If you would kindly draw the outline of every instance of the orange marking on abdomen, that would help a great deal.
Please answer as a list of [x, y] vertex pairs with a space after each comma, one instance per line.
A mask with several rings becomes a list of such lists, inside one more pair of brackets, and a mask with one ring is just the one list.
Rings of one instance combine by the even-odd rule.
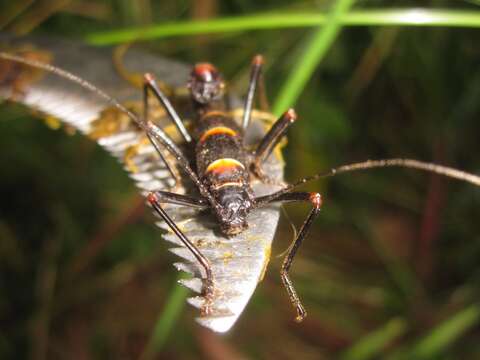
[[237, 134], [235, 131], [228, 127], [222, 126], [217, 126], [219, 127], [214, 127], [209, 129], [205, 132], [202, 135], [199, 141], [202, 142], [206, 140], [209, 137], [213, 135], [223, 134], [231, 136], [236, 136]]
[[224, 187], [240, 187], [244, 185], [243, 182], [226, 182], [221, 184], [220, 184], [213, 187], [215, 190], [218, 190]]
[[214, 174], [219, 174], [225, 171], [236, 169], [240, 168], [244, 170], [246, 168], [245, 167], [242, 163], [235, 159], [231, 158], [223, 158], [214, 161], [208, 165], [207, 170], [206, 168], [206, 173], [211, 172], [216, 173]]

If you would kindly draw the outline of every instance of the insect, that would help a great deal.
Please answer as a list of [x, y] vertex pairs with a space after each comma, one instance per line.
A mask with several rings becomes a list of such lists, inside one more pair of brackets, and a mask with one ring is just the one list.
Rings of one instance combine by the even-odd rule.
[[[270, 154], [287, 129], [297, 119], [293, 109], [289, 109], [279, 118], [265, 135], [253, 152], [247, 152], [244, 142], [244, 133], [249, 125], [255, 91], [260, 78], [263, 58], [257, 55], [252, 62], [250, 82], [243, 110], [243, 119], [241, 127], [225, 112], [223, 90], [225, 86], [221, 75], [213, 65], [208, 63], [201, 63], [194, 66], [188, 85], [196, 114], [194, 136], [190, 135], [175, 111], [150, 74], [145, 74], [144, 97], [144, 120], [148, 125], [148, 95], [150, 90], [160, 100], [187, 143], [195, 147], [195, 173], [191, 172], [188, 161], [181, 153], [174, 149], [177, 158], [182, 159], [183, 167], [190, 175], [199, 190], [201, 197], [193, 198], [163, 191], [153, 192], [148, 195], [148, 201], [192, 253], [205, 270], [204, 292], [207, 300], [203, 312], [209, 314], [209, 303], [213, 296], [215, 285], [209, 261], [201, 252], [182, 232], [161, 206], [164, 202], [179, 202], [189, 206], [210, 208], [216, 216], [222, 232], [228, 236], [237, 234], [248, 228], [247, 217], [252, 210], [268, 205], [272, 202], [295, 201], [306, 201], [312, 203], [312, 208], [284, 262], [281, 274], [282, 280], [297, 311], [297, 321], [302, 321], [306, 313], [288, 275], [288, 271], [298, 248], [308, 232], [313, 221], [320, 211], [322, 201], [319, 193], [289, 192], [278, 195], [256, 196], [250, 184], [250, 177], [257, 175], [263, 177], [261, 167], [263, 162]], [[157, 139], [158, 128], [146, 125], [154, 143]], [[162, 134], [158, 138], [164, 139], [164, 144], [171, 141]]]
[[[211, 305], [216, 295], [216, 282], [208, 257], [188, 238], [162, 205], [166, 202], [201, 209], [208, 209], [216, 216], [219, 230], [227, 237], [241, 234], [249, 225], [248, 214], [272, 203], [298, 201], [311, 203], [312, 207], [282, 264], [281, 277], [296, 312], [296, 321], [305, 319], [306, 312], [289, 277], [289, 271], [296, 253], [309, 231], [322, 206], [321, 194], [293, 191], [299, 186], [311, 180], [342, 173], [379, 167], [396, 166], [420, 169], [455, 178], [480, 186], [480, 177], [451, 168], [409, 159], [393, 159], [369, 161], [342, 166], [304, 179], [263, 196], [256, 196], [251, 186], [252, 178], [258, 178], [267, 183], [271, 181], [261, 168], [296, 117], [293, 109], [288, 110], [277, 120], [252, 152], [245, 147], [244, 134], [249, 125], [256, 89], [261, 79], [263, 59], [257, 55], [252, 62], [250, 82], [244, 106], [242, 123], [238, 124], [229, 116], [224, 96], [225, 84], [218, 70], [211, 64], [204, 63], [194, 66], [188, 85], [195, 114], [193, 132], [189, 132], [167, 97], [160, 89], [154, 77], [149, 74], [145, 75], [143, 115], [139, 117], [112, 98], [86, 81], [62, 69], [5, 53], [0, 53], [0, 58], [22, 63], [48, 71], [75, 82], [109, 101], [133, 120], [146, 134], [164, 161], [167, 153], [174, 157], [179, 167], [187, 174], [198, 190], [199, 196], [186, 195], [165, 191], [153, 191], [149, 193], [148, 200], [154, 209], [196, 259], [204, 271], [203, 282], [204, 303], [202, 309], [205, 316], [211, 312]], [[159, 100], [194, 156], [181, 150], [168, 134], [149, 118], [149, 97], [151, 93]]]

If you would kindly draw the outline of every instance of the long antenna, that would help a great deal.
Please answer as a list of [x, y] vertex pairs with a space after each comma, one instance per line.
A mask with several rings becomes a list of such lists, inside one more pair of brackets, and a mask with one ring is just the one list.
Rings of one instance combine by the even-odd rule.
[[394, 167], [400, 167], [411, 168], [434, 173], [470, 183], [476, 186], [480, 186], [480, 176], [479, 176], [450, 167], [424, 162], [412, 159], [392, 158], [393, 159], [371, 160], [349, 164], [333, 168], [328, 171], [310, 176], [302, 179], [270, 195], [261, 197], [262, 199], [262, 203], [269, 200], [273, 200], [278, 197], [293, 190], [297, 187], [311, 181], [327, 177], [332, 177], [344, 173], [371, 169], [375, 168]]
[[152, 135], [159, 140], [162, 144], [179, 162], [183, 164], [184, 169], [197, 186], [202, 194], [209, 199], [213, 206], [218, 206], [218, 204], [206, 188], [199, 180], [197, 175], [191, 168], [188, 161], [183, 155], [181, 151], [162, 129], [150, 122], [143, 121], [119, 102], [91, 83], [70, 72], [55, 66], [8, 53], [0, 52], [0, 58], [7, 60], [16, 62], [44, 70], [76, 83], [82, 87], [98, 95], [127, 115], [143, 130], [148, 134]]
[[296, 187], [310, 181], [325, 177], [329, 177], [348, 172], [385, 167], [399, 167], [412, 168], [435, 173], [441, 175], [457, 179], [458, 180], [467, 182], [480, 187], [480, 176], [476, 175], [453, 168], [436, 164], [423, 162], [418, 160], [411, 159], [393, 158], [394, 159], [369, 160], [362, 162], [345, 165], [335, 168], [333, 168], [327, 172], [314, 175], [303, 179], [296, 182], [290, 186]]
[[0, 52], [0, 58], [20, 63], [41, 69], [59, 76], [76, 83], [86, 89], [95, 93], [120, 110], [125, 113], [143, 129], [147, 131], [147, 127], [145, 123], [141, 121], [138, 117], [115, 99], [110, 96], [103, 91], [87, 81], [74, 74], [62, 69], [49, 64], [34, 60], [23, 58], [23, 57], [4, 52]]

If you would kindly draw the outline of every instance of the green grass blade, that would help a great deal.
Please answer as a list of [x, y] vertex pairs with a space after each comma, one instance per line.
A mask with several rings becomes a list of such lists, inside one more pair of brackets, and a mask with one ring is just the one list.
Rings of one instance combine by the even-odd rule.
[[[187, 36], [199, 34], [210, 34], [230, 32], [239, 32], [251, 30], [281, 29], [305, 27], [317, 27], [327, 23], [327, 13], [310, 13], [276, 14], [263, 14], [245, 16], [221, 18], [203, 21], [190, 21], [176, 22], [140, 28], [137, 27], [119, 30], [89, 33], [86, 37], [87, 42], [98, 45], [106, 45], [139, 40], [148, 40], [176, 36]], [[341, 14], [337, 20], [342, 26], [440, 26], [480, 28], [480, 11], [470, 11], [414, 8], [410, 9], [369, 10], [353, 11]]]
[[407, 324], [403, 319], [395, 318], [389, 321], [382, 327], [370, 333], [361, 339], [344, 352], [340, 358], [344, 360], [363, 360], [375, 358], [379, 358], [383, 351], [393, 341], [404, 334], [407, 329]]
[[279, 115], [289, 107], [293, 105], [301, 93], [312, 74], [336, 38], [342, 26], [339, 22], [340, 17], [349, 10], [355, 0], [338, 0], [333, 6], [324, 25], [315, 32], [307, 45], [306, 49], [303, 54], [298, 57], [299, 59], [297, 63], [293, 65], [293, 70], [289, 75], [276, 99], [272, 108], [274, 114]]
[[163, 347], [166, 343], [171, 332], [180, 315], [182, 310], [186, 304], [185, 300], [189, 291], [188, 289], [175, 283], [166, 304], [164, 309], [160, 314], [156, 322], [154, 329], [150, 338], [141, 357], [142, 360], [152, 359]]
[[409, 358], [422, 359], [429, 359], [439, 354], [456, 340], [464, 333], [479, 322], [480, 318], [480, 304], [475, 304], [458, 312], [438, 326], [416, 344], [413, 347], [412, 352]]

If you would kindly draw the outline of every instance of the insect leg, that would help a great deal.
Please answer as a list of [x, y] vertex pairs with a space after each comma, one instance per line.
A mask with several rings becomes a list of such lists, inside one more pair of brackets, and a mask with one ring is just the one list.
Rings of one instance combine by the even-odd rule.
[[175, 182], [174, 187], [174, 188], [178, 186], [179, 185], [181, 181], [181, 177], [177, 170], [171, 165], [163, 153], [163, 152], [156, 140], [151, 135], [147, 133], [147, 136], [151, 143], [154, 147], [157, 153], [165, 165], [165, 166], [170, 173]]
[[[184, 136], [186, 141], [191, 140], [189, 135], [175, 110], [165, 95], [159, 89], [152, 75], [148, 74], [145, 74], [145, 79], [146, 83], [144, 87], [144, 116], [141, 125], [151, 140], [153, 139], [157, 140], [174, 156], [180, 165], [193, 181], [202, 195], [206, 197], [215, 208], [218, 204], [209, 192], [207, 188], [201, 183], [196, 174], [191, 168], [188, 160], [172, 139], [158, 126], [146, 118], [148, 115], [148, 101], [147, 97], [149, 88], [153, 89], [155, 94], [162, 103], [174, 122], [182, 133], [182, 129], [185, 131]], [[152, 143], [160, 154], [159, 148], [155, 141], [152, 141]], [[179, 180], [174, 174], [176, 182]], [[161, 154], [160, 156], [165, 159]]]
[[288, 293], [290, 300], [297, 312], [296, 321], [299, 322], [303, 321], [307, 314], [288, 274], [290, 268], [298, 249], [308, 233], [315, 218], [318, 216], [322, 203], [321, 195], [319, 193], [299, 192], [294, 192], [292, 193], [287, 193], [271, 200], [267, 196], [257, 198], [257, 206], [262, 206], [272, 202], [281, 202], [304, 201], [310, 202], [312, 205], [312, 209], [303, 224], [295, 240], [289, 249], [288, 253], [284, 259], [281, 270], [281, 279]]
[[[255, 92], [260, 77], [261, 79], [261, 71], [263, 63], [263, 58], [261, 55], [257, 55], [253, 58], [252, 63], [251, 72], [249, 86], [244, 106], [244, 111], [242, 124], [243, 130], [247, 129], [248, 125], [249, 125]], [[264, 89], [264, 85], [260, 87]]]
[[259, 106], [260, 110], [264, 112], [268, 112], [270, 111], [270, 107], [267, 94], [266, 91], [265, 79], [264, 78], [263, 73], [261, 73], [258, 80], [258, 94]]
[[156, 141], [151, 135], [147, 133], [147, 136], [151, 143], [153, 145], [159, 156], [165, 165], [167, 169], [170, 173], [175, 182], [175, 187], [181, 180], [180, 175], [172, 166], [168, 161], [162, 151], [162, 150], [159, 145]]
[[37, 61], [27, 59], [8, 53], [0, 52], [0, 58], [11, 61], [24, 64], [47, 71], [51, 73], [73, 82], [99, 96], [111, 104], [131, 118], [134, 122], [150, 136], [159, 141], [165, 148], [169, 152], [173, 155], [180, 165], [196, 185], [202, 195], [207, 198], [213, 207], [218, 208], [218, 204], [208, 190], [200, 181], [198, 177], [190, 166], [188, 159], [184, 156], [182, 152], [167, 134], [159, 127], [152, 122], [146, 119], [137, 116], [118, 101], [107, 94], [102, 90], [98, 88], [89, 82], [67, 71], [54, 66]]
[[172, 105], [167, 96], [161, 90], [152, 74], [148, 73], [144, 75], [143, 97], [144, 107], [144, 119], [147, 120], [148, 114], [148, 100], [149, 90], [152, 91], [156, 98], [158, 99], [165, 109], [168, 115], [175, 125], [187, 143], [191, 143], [192, 139], [179, 116]]
[[207, 208], [209, 205], [207, 201], [201, 198], [195, 198], [187, 195], [179, 194], [174, 193], [166, 191], [154, 191], [153, 194], [157, 199], [158, 203], [167, 203], [181, 205], [198, 208], [200, 209]]
[[175, 158], [179, 164], [192, 180], [199, 190], [202, 196], [208, 199], [212, 207], [219, 207], [218, 203], [213, 197], [209, 191], [203, 183], [199, 179], [196, 173], [192, 169], [188, 160], [183, 153], [168, 135], [159, 127], [150, 121], [145, 122], [147, 123], [140, 123], [142, 127], [146, 132], [150, 136], [156, 140], [170, 152]]
[[297, 117], [295, 112], [293, 109], [289, 109], [274, 123], [270, 129], [265, 135], [257, 147], [254, 154], [253, 171], [261, 178], [266, 178], [261, 169], [261, 164], [266, 160], [287, 130], [291, 124], [295, 121]]
[[[167, 224], [189, 250], [204, 269], [205, 273], [203, 292], [207, 300], [212, 299], [214, 287], [212, 269], [209, 261], [200, 251], [183, 233], [178, 227], [173, 220], [162, 207], [155, 193], [148, 193], [147, 199], [154, 209]], [[160, 197], [164, 199], [169, 199], [174, 201], [182, 198], [182, 196], [174, 196], [175, 194], [164, 192], [157, 192], [161, 195]], [[183, 197], [183, 200], [188, 203], [191, 199], [187, 197]]]

